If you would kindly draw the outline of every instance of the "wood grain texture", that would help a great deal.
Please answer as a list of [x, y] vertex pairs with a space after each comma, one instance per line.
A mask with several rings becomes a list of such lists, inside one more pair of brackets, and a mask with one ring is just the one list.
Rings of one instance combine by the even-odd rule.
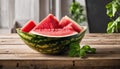
[[[97, 49], [96, 54], [88, 54], [85, 58], [71, 57], [70, 57], [66, 55], [48, 55], [42, 54], [30, 48], [26, 45], [24, 43], [17, 34], [4, 34], [6, 35], [1, 34], [0, 37], [0, 67], [12, 67], [24, 69], [36, 68], [41, 69], [77, 69], [77, 67], [83, 69], [93, 69], [91, 68], [97, 69], [101, 69], [103, 65], [103, 69], [105, 67], [107, 69], [107, 66], [112, 66], [112, 67], [108, 67], [108, 69], [112, 69], [113, 66], [115, 69], [119, 69], [120, 63], [120, 34], [100, 34], [93, 33], [95, 34], [86, 34], [82, 41], [80, 42], [81, 46], [88, 44], [92, 47], [96, 48]], [[99, 67], [96, 67], [97, 66]]]

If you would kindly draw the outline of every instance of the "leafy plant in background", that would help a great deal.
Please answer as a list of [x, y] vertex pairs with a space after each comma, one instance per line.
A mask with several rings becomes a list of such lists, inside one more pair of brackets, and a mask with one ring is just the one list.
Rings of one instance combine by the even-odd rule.
[[117, 12], [120, 12], [120, 0], [112, 0], [111, 2], [106, 5], [107, 13], [107, 14], [110, 18], [111, 20], [108, 24], [107, 28], [107, 32], [110, 33], [118, 32], [118, 30], [120, 27], [120, 15], [119, 17], [120, 14]]
[[77, 2], [74, 0], [73, 0], [72, 4], [70, 6], [70, 11], [69, 9], [70, 13], [70, 14], [73, 20], [74, 20], [78, 23], [81, 23], [85, 21], [85, 18], [83, 6], [78, 2]]

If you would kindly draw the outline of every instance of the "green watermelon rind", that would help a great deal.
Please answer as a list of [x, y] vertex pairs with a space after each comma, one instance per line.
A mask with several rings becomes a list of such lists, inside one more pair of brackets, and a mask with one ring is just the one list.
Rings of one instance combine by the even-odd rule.
[[75, 42], [75, 41], [80, 42], [84, 36], [86, 31], [86, 27], [83, 27], [83, 30], [79, 33], [75, 35], [67, 37], [60, 37], [62, 38], [58, 37], [60, 38], [54, 37], [46, 37], [33, 34], [29, 33], [23, 32], [19, 29], [17, 29], [17, 31], [18, 35], [19, 35], [26, 45], [27, 45], [31, 48], [38, 51], [38, 52], [46, 54], [55, 54], [59, 53], [64, 52], [65, 49], [68, 48], [70, 43]]

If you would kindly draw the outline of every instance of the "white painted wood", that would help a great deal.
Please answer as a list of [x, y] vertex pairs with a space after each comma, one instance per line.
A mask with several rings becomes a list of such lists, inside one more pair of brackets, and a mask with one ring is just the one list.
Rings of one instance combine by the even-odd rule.
[[53, 7], [53, 1], [55, 0], [49, 0], [49, 12], [52, 13]]
[[31, 19], [32, 18], [31, 15], [31, 11], [30, 7], [32, 6], [30, 1], [32, 0], [15, 0], [15, 18], [16, 20], [20, 20], [24, 19], [22, 20], [27, 19]]
[[13, 25], [14, 20], [19, 20], [32, 19], [36, 21], [37, 23], [39, 20], [39, 0], [24, 0], [26, 1], [22, 0], [0, 0], [1, 1], [0, 6], [1, 9], [0, 10], [1, 16], [0, 21], [1, 19], [0, 26], [3, 28], [11, 28]]
[[56, 0], [56, 9], [55, 13], [56, 11], [56, 16], [58, 19], [59, 21], [61, 18], [61, 0]]
[[40, 12], [39, 17], [40, 15], [40, 21], [48, 15], [50, 11], [49, 10], [49, 0], [39, 0], [40, 2], [39, 6], [40, 8]]
[[2, 32], [2, 33], [6, 33], [7, 32], [8, 33], [10, 33], [10, 29], [13, 27], [14, 23], [14, 21], [15, 21], [19, 20], [17, 21], [21, 20], [25, 21], [23, 20], [29, 20], [30, 19], [35, 20], [38, 24], [39, 20], [39, 0], [0, 0], [0, 28], [3, 28], [1, 29], [0, 30], [0, 34], [1, 32], [2, 31], [6, 31], [6, 32]]
[[8, 7], [9, 13], [8, 12], [9, 15], [9, 28], [11, 29], [14, 23], [15, 15], [15, 0], [9, 0], [9, 7], [8, 5], [9, 9]]
[[30, 20], [31, 19], [36, 21], [37, 23], [39, 20], [39, 7], [38, 3], [39, 5], [39, 0], [15, 0], [15, 20]]
[[70, 15], [69, 11], [70, 5], [72, 2], [72, 0], [61, 0], [61, 17], [65, 16], [65, 15], [69, 16]]
[[1, 7], [1, 14], [0, 12], [1, 16], [1, 23], [0, 24], [1, 28], [9, 28], [9, 12], [8, 8], [9, 2], [8, 0], [1, 0], [1, 5], [0, 3]]
[[1, 27], [1, 0], [0, 1], [0, 29]]
[[3, 33], [10, 33], [10, 29], [13, 24], [14, 16], [14, 1], [16, 0], [0, 0], [0, 15], [1, 13], [0, 18], [0, 26], [1, 26], [0, 31], [1, 35]]
[[38, 23], [39, 21], [39, 17], [40, 19], [39, 14], [39, 8], [40, 10], [39, 5], [39, 0], [31, 0], [31, 2], [33, 5], [31, 7], [31, 16], [33, 19], [34, 20]]
[[0, 34], [3, 34], [10, 33], [10, 29], [6, 28], [0, 28]]
[[75, 0], [79, 2], [80, 2], [81, 5], [85, 6], [85, 0]]

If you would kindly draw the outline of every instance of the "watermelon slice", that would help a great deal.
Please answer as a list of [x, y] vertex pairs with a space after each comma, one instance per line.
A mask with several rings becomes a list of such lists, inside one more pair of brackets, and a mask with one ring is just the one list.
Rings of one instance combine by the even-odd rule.
[[73, 26], [72, 28], [71, 24], [68, 25], [62, 29], [61, 28], [55, 29], [40, 29], [36, 28], [33, 32], [32, 30], [31, 33], [36, 34], [41, 36], [50, 37], [65, 37], [75, 35], [79, 33], [75, 31], [74, 32]]
[[63, 29], [74, 30], [75, 31], [72, 26], [72, 23], [68, 24], [67, 26], [63, 27]]
[[32, 29], [31, 33], [36, 34], [41, 36], [50, 37], [65, 37], [75, 35], [79, 33], [75, 31], [72, 26], [72, 23], [69, 24], [63, 28], [58, 28], [60, 27], [52, 29], [51, 28], [47, 29], [41, 29], [37, 28], [33, 31]]
[[67, 16], [66, 16], [62, 18], [59, 24], [60, 27], [63, 28], [67, 26], [68, 24], [72, 23], [72, 25], [71, 25], [75, 31], [80, 32], [82, 29], [82, 27], [77, 23]]
[[36, 25], [34, 21], [32, 20], [29, 21], [21, 28], [22, 32], [30, 32]]
[[57, 19], [54, 15], [50, 14], [45, 18], [37, 25], [30, 31], [30, 33], [35, 34], [42, 36], [49, 37], [65, 37], [75, 35], [79, 33], [79, 31], [80, 33], [82, 29], [81, 26], [74, 21], [68, 17], [66, 16], [61, 19], [60, 24]]
[[54, 15], [50, 14], [40, 22], [33, 30], [40, 29], [54, 29], [59, 28], [59, 23], [57, 19]]

